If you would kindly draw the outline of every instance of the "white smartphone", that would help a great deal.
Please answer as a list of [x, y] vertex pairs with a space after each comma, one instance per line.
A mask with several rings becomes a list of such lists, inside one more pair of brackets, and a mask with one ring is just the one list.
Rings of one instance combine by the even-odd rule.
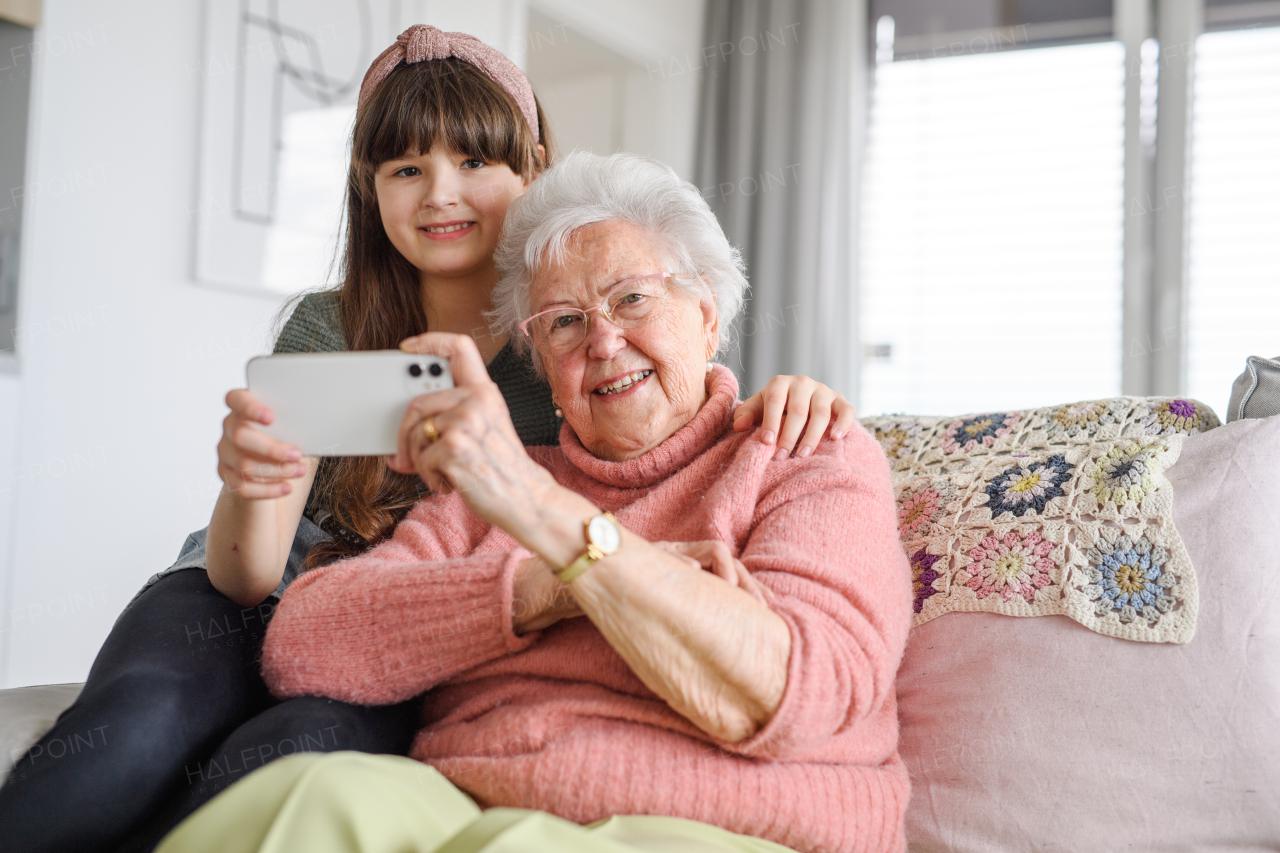
[[297, 446], [304, 455], [321, 456], [393, 455], [397, 450], [398, 430], [409, 402], [418, 395], [454, 387], [447, 359], [429, 355], [417, 355], [395, 350], [353, 352], [282, 354], [252, 358], [246, 368], [248, 390], [271, 409], [276, 418], [270, 426], [259, 426], [268, 436]]

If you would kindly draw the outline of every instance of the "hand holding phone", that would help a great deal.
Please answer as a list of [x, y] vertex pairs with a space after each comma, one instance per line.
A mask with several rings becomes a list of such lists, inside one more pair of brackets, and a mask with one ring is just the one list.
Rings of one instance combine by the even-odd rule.
[[219, 476], [234, 493], [243, 500], [262, 500], [279, 498], [290, 493], [293, 487], [290, 481], [303, 477], [307, 471], [307, 464], [298, 448], [265, 435], [259, 427], [273, 422], [274, 414], [246, 389], [234, 389], [227, 394], [225, 402], [231, 410], [223, 422], [223, 434], [217, 447]]
[[402, 341], [401, 348], [447, 358], [457, 387], [413, 400], [401, 421], [398, 452], [386, 462], [389, 468], [400, 473], [417, 473], [435, 494], [457, 492], [477, 516], [503, 529], [528, 548], [529, 537], [546, 534], [538, 528], [536, 509], [547, 494], [560, 488], [548, 470], [531, 459], [514, 427], [503, 393], [489, 375], [474, 339], [464, 335], [435, 332]]

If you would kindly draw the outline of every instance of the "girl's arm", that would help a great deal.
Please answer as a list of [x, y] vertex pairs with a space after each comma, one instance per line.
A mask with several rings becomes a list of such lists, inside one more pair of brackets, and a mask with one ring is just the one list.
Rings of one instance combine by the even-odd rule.
[[[848, 432], [856, 417], [856, 410], [843, 396], [826, 386], [806, 376], [778, 375], [769, 381], [764, 389], [744, 402], [735, 413], [734, 429], [738, 431], [745, 431], [760, 423], [760, 440], [766, 444], [778, 443], [777, 460], [785, 459], [795, 450], [797, 456], [805, 457], [811, 454], [830, 425], [831, 439], [839, 439]], [[796, 444], [803, 432], [803, 438], [797, 450]]]
[[280, 583], [318, 466], [317, 457], [303, 457], [295, 447], [268, 437], [253, 425], [271, 423], [272, 413], [246, 390], [240, 389], [228, 393], [227, 402], [232, 410], [224, 421], [224, 433], [218, 447], [218, 472], [224, 483], [209, 526], [206, 542], [208, 571], [212, 585], [241, 606], [255, 606], [272, 593]]

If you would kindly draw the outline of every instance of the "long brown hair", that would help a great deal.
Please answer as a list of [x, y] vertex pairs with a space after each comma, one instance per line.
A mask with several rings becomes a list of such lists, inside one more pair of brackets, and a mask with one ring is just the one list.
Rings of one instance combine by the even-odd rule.
[[[550, 165], [552, 149], [545, 117], [538, 103], [539, 132], [546, 155], [540, 155], [536, 139], [514, 99], [499, 85], [469, 63], [453, 58], [397, 66], [386, 78], [356, 115], [346, 193], [346, 234], [339, 302], [343, 335], [350, 350], [395, 349], [400, 341], [428, 330], [422, 303], [419, 271], [393, 247], [383, 228], [373, 181], [379, 165], [409, 152], [422, 153], [439, 141], [461, 155], [503, 164], [529, 182]], [[382, 457], [326, 457], [320, 461], [311, 499], [327, 506], [340, 534], [312, 549], [305, 564], [310, 569], [356, 554], [386, 538], [417, 500], [423, 483], [417, 474], [405, 475], [390, 470]]]

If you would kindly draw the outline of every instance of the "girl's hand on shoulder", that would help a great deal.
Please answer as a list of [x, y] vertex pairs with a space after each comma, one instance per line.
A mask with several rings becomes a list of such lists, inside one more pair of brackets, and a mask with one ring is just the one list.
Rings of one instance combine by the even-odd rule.
[[227, 394], [226, 403], [232, 412], [224, 419], [223, 435], [218, 444], [218, 475], [234, 494], [245, 500], [273, 499], [289, 494], [293, 488], [289, 481], [304, 477], [308, 467], [297, 447], [271, 438], [257, 428], [256, 424], [269, 425], [275, 420], [273, 413], [246, 389], [234, 389]]
[[847, 433], [856, 419], [856, 410], [843, 396], [823, 384], [805, 376], [778, 375], [769, 381], [764, 389], [744, 402], [735, 412], [734, 429], [741, 432], [751, 429], [757, 423], [761, 425], [760, 438], [764, 444], [777, 444], [776, 460], [786, 459], [794, 450], [801, 458], [810, 455], [830, 425], [832, 439], [839, 439]]

